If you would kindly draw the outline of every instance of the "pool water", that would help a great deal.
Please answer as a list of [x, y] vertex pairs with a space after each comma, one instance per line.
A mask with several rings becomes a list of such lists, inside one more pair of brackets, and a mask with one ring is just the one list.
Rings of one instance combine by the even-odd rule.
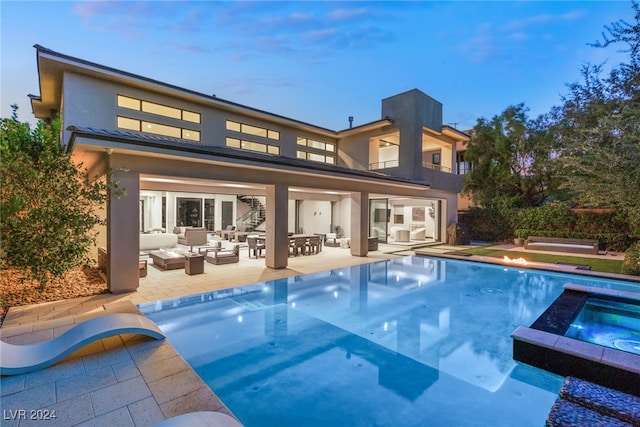
[[632, 284], [462, 261], [417, 256], [407, 257], [140, 305], [140, 309], [159, 325], [175, 348], [245, 426], [542, 426], [560, 388], [564, 378], [512, 360], [512, 333], [519, 325], [530, 325], [562, 292], [565, 283], [629, 290]]
[[640, 301], [633, 303], [613, 299], [590, 297], [571, 325], [565, 335], [572, 338], [640, 355]]

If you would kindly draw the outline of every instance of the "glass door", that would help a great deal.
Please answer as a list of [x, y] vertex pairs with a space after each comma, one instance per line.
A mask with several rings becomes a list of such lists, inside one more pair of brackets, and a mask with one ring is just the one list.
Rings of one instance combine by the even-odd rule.
[[371, 199], [369, 202], [369, 237], [378, 237], [378, 242], [383, 243], [387, 242], [389, 216], [388, 199]]

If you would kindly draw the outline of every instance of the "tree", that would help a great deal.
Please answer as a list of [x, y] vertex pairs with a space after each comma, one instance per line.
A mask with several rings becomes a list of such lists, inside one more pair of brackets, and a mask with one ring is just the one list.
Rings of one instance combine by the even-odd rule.
[[601, 40], [591, 45], [601, 49], [618, 44], [627, 46], [621, 51], [629, 53], [629, 62], [616, 65], [607, 75], [603, 77], [603, 65], [585, 65], [581, 70], [582, 81], [568, 85], [569, 93], [562, 98], [563, 104], [552, 112], [556, 122], [553, 129], [560, 144], [560, 154], [558, 160], [563, 187], [570, 190], [579, 204], [594, 207], [613, 207], [626, 216], [636, 233], [640, 232], [640, 7], [634, 0], [632, 7], [635, 13], [635, 20], [633, 24], [620, 20], [605, 27]]
[[495, 116], [489, 121], [481, 117], [473, 129], [464, 160], [473, 163], [473, 170], [465, 176], [463, 184], [463, 193], [471, 195], [476, 203], [485, 207], [501, 205], [511, 207], [528, 207], [541, 205], [555, 190], [550, 158], [553, 152], [553, 140], [548, 132], [547, 118], [542, 116], [535, 120], [528, 120], [527, 109], [523, 103], [506, 108], [500, 116]]
[[2, 183], [0, 213], [2, 220], [0, 235], [2, 242], [0, 253], [2, 267], [28, 270], [31, 277], [39, 281], [42, 287], [52, 278], [62, 276], [66, 271], [85, 265], [88, 260], [88, 248], [95, 243], [96, 233], [94, 227], [103, 223], [98, 210], [103, 207], [107, 197], [107, 186], [101, 181], [90, 182], [81, 165], [74, 165], [58, 140], [60, 127], [58, 122], [54, 122], [49, 130], [41, 120], [32, 131], [29, 124], [18, 122], [17, 105], [12, 105], [13, 117], [0, 119], [0, 179]]

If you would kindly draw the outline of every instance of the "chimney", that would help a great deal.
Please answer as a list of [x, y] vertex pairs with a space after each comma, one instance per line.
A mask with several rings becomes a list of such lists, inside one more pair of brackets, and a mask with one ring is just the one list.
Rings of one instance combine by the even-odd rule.
[[349, 116], [348, 118], [349, 124], [349, 128], [352, 128], [353, 120], [354, 119], [353, 116]]

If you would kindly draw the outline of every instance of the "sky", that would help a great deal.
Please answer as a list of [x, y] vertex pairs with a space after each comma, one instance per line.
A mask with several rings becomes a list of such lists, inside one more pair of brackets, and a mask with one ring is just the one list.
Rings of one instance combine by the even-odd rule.
[[54, 51], [207, 94], [333, 130], [349, 128], [348, 116], [354, 116], [353, 126], [381, 119], [381, 99], [416, 88], [443, 103], [443, 122], [462, 130], [473, 128], [479, 118], [492, 118], [511, 105], [525, 103], [532, 119], [561, 103], [561, 96], [567, 93], [566, 84], [580, 80], [580, 68], [588, 63], [614, 66], [628, 58], [616, 45], [603, 50], [588, 45], [601, 39], [604, 26], [621, 19], [634, 23], [631, 1], [467, 1], [404, 1], [380, 2], [354, 1], [256, 1], [146, 1], [142, 2], [114, 1], [0, 1], [1, 117], [11, 116], [11, 104], [19, 104], [19, 120], [35, 123], [27, 94], [40, 95], [34, 44], [39, 44]]

